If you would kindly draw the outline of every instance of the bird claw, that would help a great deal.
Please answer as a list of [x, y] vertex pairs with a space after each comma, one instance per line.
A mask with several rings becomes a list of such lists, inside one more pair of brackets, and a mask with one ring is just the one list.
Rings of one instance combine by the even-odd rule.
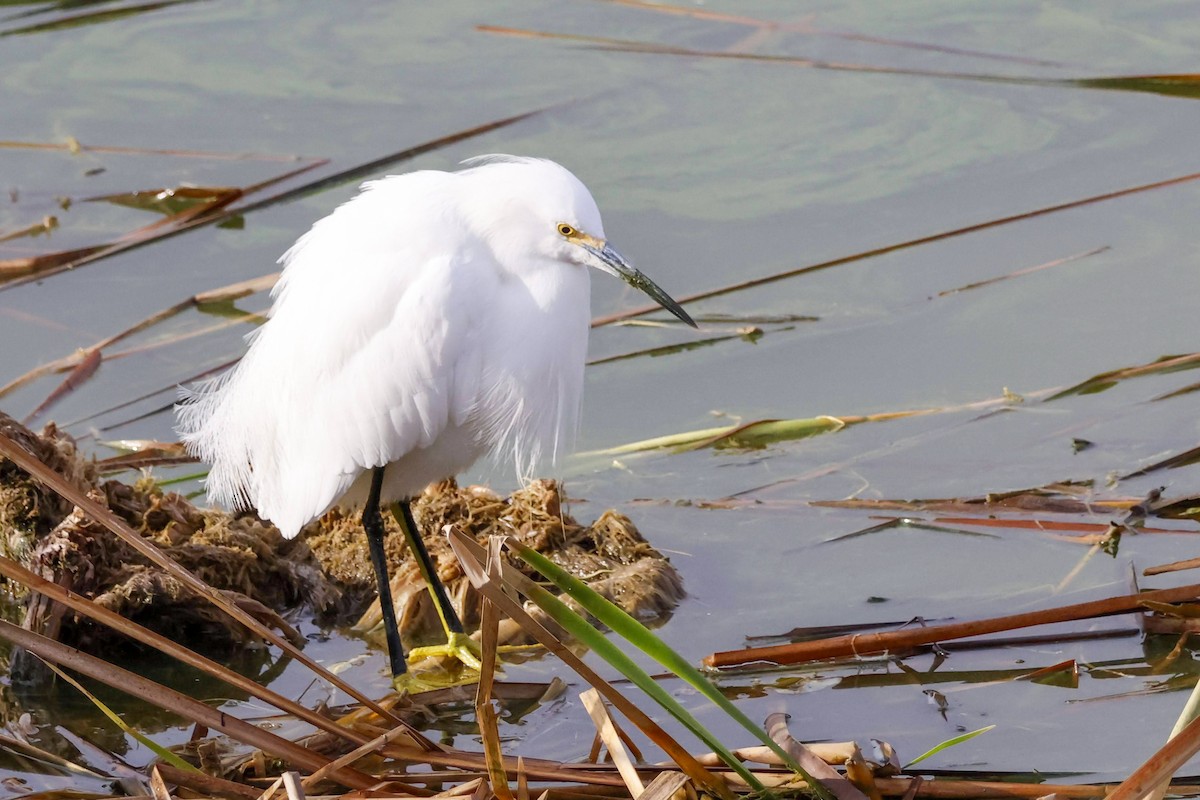
[[431, 670], [418, 672], [410, 671], [392, 677], [392, 683], [394, 690], [401, 695], [418, 695], [422, 693], [470, 683], [477, 679], [477, 674], [464, 668], [453, 670]]
[[448, 633], [446, 643], [441, 645], [425, 646], [415, 648], [410, 651], [410, 661], [414, 662], [426, 658], [450, 658], [455, 659], [468, 669], [477, 673], [482, 671], [481, 652], [479, 643], [464, 633]]
[[[480, 642], [467, 635], [450, 633], [445, 644], [413, 648], [408, 654], [410, 670], [393, 678], [393, 688], [398, 692], [412, 694], [476, 682], [482, 669]], [[526, 653], [543, 649], [542, 645], [534, 644], [496, 646], [497, 655], [509, 653]], [[410, 669], [420, 663], [428, 664], [429, 668]]]
[[[408, 652], [409, 671], [393, 677], [393, 688], [400, 693], [414, 694], [477, 682], [482, 668], [482, 653], [480, 643], [475, 639], [463, 633], [448, 633], [445, 644], [416, 647]], [[497, 645], [496, 655], [526, 653], [544, 649], [540, 643], [515, 645]], [[503, 671], [498, 662], [495, 669]]]

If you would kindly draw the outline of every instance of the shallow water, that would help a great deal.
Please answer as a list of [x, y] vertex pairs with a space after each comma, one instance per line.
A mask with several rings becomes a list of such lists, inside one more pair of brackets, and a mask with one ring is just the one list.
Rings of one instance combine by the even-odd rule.
[[[0, 14], [0, 140], [259, 155], [251, 158], [0, 149], [0, 236], [55, 214], [61, 224], [50, 236], [0, 241], [0, 259], [108, 242], [156, 217], [85, 197], [179, 185], [247, 186], [297, 167], [294, 155], [331, 161], [281, 189], [484, 123], [539, 109], [533, 117], [378, 171], [444, 168], [479, 152], [546, 155], [571, 167], [597, 196], [611, 240], [676, 297], [1199, 171], [1196, 102], [1146, 91], [1087, 88], [1072, 80], [1193, 71], [1200, 21], [1179, 3], [812, 3], [707, 3], [703, 9], [796, 24], [797, 30], [770, 30], [607, 3], [389, 4], [190, 2], [76, 25], [21, 29], [124, 3], [57, 9], [54, 3], [5, 3]], [[1139, 496], [1164, 483], [1170, 497], [1198, 491], [1195, 467], [1108, 484], [1107, 480], [1197, 444], [1194, 395], [1151, 401], [1197, 379], [1188, 371], [1131, 380], [1106, 391], [987, 414], [969, 410], [853, 427], [839, 433], [764, 448], [573, 460], [559, 467], [582, 519], [619, 507], [681, 568], [691, 594], [661, 634], [691, 658], [742, 646], [744, 636], [810, 625], [1011, 613], [1128, 591], [1131, 570], [1194, 555], [1192, 536], [1126, 536], [1118, 558], [1092, 557], [1066, 583], [1088, 548], [1052, 535], [997, 527], [978, 534], [902, 527], [844, 539], [881, 521], [869, 512], [808, 506], [814, 500], [980, 496], [1064, 480], [1095, 480], [1097, 497]], [[1200, 182], [1185, 182], [930, 242], [688, 305], [695, 315], [814, 317], [794, 323], [760, 322], [764, 336], [591, 367], [580, 446], [583, 451], [726, 422], [944, 407], [1067, 386], [1108, 370], [1195, 350], [1196, 232]], [[887, 739], [908, 759], [962, 729], [997, 724], [993, 732], [935, 757], [929, 767], [1084, 773], [1087, 779], [1118, 780], [1149, 755], [1170, 729], [1190, 683], [1155, 692], [1191, 661], [1148, 675], [1137, 636], [1093, 642], [959, 653], [935, 668], [930, 655], [908, 659], [909, 678], [885, 663], [727, 678], [752, 719], [786, 708], [801, 739]], [[194, 294], [273, 271], [275, 259], [310, 223], [353, 194], [355, 181], [245, 214], [241, 227], [203, 227], [48, 278], [0, 288], [0, 383], [94, 343]], [[185, 339], [221, 319], [190, 310], [115, 347], [169, 343], [111, 362], [46, 414], [85, 438], [171, 439], [173, 385], [239, 354], [245, 324]], [[584, 756], [593, 738], [587, 716], [572, 695], [505, 729], [513, 752], [565, 760]], [[484, 33], [476, 24], [661, 44], [714, 53], [757, 53], [839, 62], [844, 68], [600, 49], [571, 41]], [[695, 334], [678, 327], [602, 327], [592, 334], [593, 359], [732, 332], [732, 322]], [[1078, 689], [972, 679], [970, 671], [1042, 667], [1073, 658], [1083, 670]], [[49, 377], [0, 398], [1, 408], [19, 417], [36, 408], [62, 378]], [[628, 289], [601, 277], [592, 284], [597, 315], [642, 304]], [[374, 695], [385, 692], [384, 660], [374, 651], [345, 674]], [[362, 655], [365, 644], [336, 634], [308, 650], [331, 663]], [[290, 696], [307, 690], [308, 673], [289, 664], [272, 685]], [[563, 670], [550, 660], [509, 669], [511, 680], [542, 680]], [[732, 743], [744, 738], [681, 688], [677, 693]], [[469, 478], [512, 488], [508, 470], [482, 464]], [[35, 722], [62, 720], [60, 705], [28, 699]], [[939, 294], [1062, 259], [1064, 263], [956, 293]], [[1194, 580], [1185, 574], [1140, 581], [1156, 589]], [[104, 725], [81, 705], [68, 701], [85, 729]], [[734, 494], [749, 502], [721, 510], [703, 506]], [[247, 311], [266, 307], [261, 293], [236, 302]], [[138, 764], [151, 754], [131, 743], [126, 757]], [[166, 729], [155, 738], [178, 742], [187, 731]], [[946, 695], [944, 715], [922, 690]], [[1094, 628], [1133, 628], [1119, 616]], [[228, 708], [251, 716], [262, 710], [230, 701]], [[97, 412], [157, 392], [116, 412]], [[1095, 443], [1076, 454], [1072, 437]]]

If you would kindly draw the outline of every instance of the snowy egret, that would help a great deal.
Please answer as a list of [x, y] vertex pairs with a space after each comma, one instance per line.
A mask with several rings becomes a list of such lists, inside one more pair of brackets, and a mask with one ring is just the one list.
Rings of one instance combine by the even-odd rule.
[[284, 267], [266, 323], [248, 337], [249, 349], [235, 370], [184, 395], [178, 410], [179, 431], [190, 452], [212, 465], [206, 482], [210, 500], [239, 509], [254, 508], [289, 538], [331, 507], [361, 508], [377, 583], [394, 682], [399, 685], [407, 667], [396, 624], [384, 554], [382, 504], [390, 505], [433, 595], [449, 640], [447, 648], [422, 648], [418, 651], [453, 652], [472, 666], [471, 644], [431, 564], [408, 504], [429, 483], [457, 475], [486, 453], [512, 458], [521, 477], [529, 476], [541, 457], [555, 458], [570, 445], [580, 404], [589, 321], [589, 266], [619, 276], [693, 328], [696, 324], [676, 302], [607, 243], [597, 205], [584, 185], [568, 170], [549, 160], [494, 155], [470, 159], [461, 172], [420, 171], [365, 183], [361, 193], [312, 226], [280, 259]]

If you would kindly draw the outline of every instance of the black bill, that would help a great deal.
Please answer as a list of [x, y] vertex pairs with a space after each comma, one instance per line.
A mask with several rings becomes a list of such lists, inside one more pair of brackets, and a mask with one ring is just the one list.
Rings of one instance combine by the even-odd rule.
[[642, 291], [680, 320], [692, 327], [697, 327], [696, 323], [680, 305], [648, 277], [625, 260], [622, 255], [606, 243], [601, 249], [585, 243], [581, 245], [599, 260], [598, 267], [626, 281], [630, 285]]

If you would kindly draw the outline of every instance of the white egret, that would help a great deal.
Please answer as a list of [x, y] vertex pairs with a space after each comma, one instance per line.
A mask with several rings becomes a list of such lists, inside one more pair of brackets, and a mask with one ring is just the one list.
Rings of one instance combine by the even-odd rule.
[[288, 538], [333, 506], [360, 508], [378, 586], [393, 678], [399, 684], [407, 665], [396, 626], [384, 554], [382, 505], [390, 503], [438, 606], [451, 648], [470, 666], [473, 657], [458, 617], [432, 567], [408, 504], [427, 484], [456, 475], [487, 453], [512, 458], [521, 477], [528, 476], [541, 457], [555, 458], [570, 445], [581, 399], [589, 322], [589, 266], [619, 276], [694, 328], [688, 313], [607, 243], [597, 205], [584, 185], [564, 167], [547, 160], [495, 155], [468, 160], [461, 172], [420, 171], [367, 182], [361, 193], [315, 224], [279, 259], [284, 267], [266, 323], [248, 337], [249, 351], [231, 372], [186, 394], [177, 408], [179, 431], [190, 452], [212, 465], [205, 485], [211, 500], [237, 509], [255, 508]]

